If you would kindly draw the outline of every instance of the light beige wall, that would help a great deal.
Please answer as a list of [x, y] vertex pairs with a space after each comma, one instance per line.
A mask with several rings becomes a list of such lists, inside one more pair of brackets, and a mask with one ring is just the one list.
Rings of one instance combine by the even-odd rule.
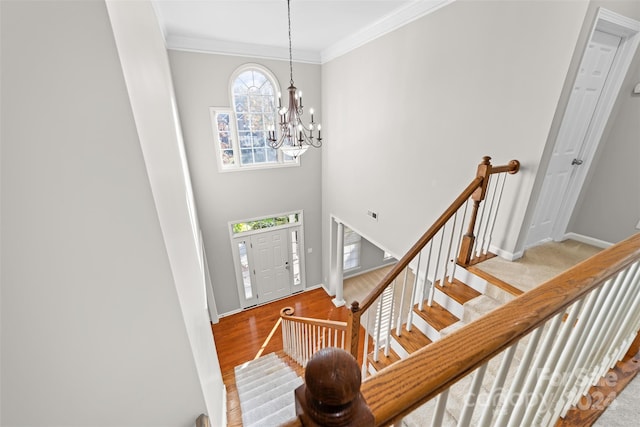
[[[615, 243], [637, 232], [636, 226], [640, 220], [640, 169], [637, 165], [640, 161], [640, 95], [632, 94], [634, 86], [640, 82], [640, 49], [636, 54], [624, 81], [584, 187], [567, 231], [608, 242]], [[640, 21], [640, 1], [603, 1], [592, 3], [589, 12], [594, 14], [598, 5], [628, 17]]]
[[[240, 308], [229, 234], [228, 222], [277, 214], [304, 209], [304, 231], [306, 247], [312, 249], [313, 253], [306, 253], [306, 286], [315, 286], [322, 282], [321, 267], [321, 151], [313, 149], [308, 150], [301, 158], [301, 165], [297, 167], [278, 168], [220, 173], [217, 165], [209, 107], [230, 107], [229, 82], [232, 73], [240, 66], [247, 63], [259, 63], [273, 72], [279, 81], [281, 92], [285, 92], [289, 82], [289, 65], [287, 61], [282, 61], [169, 50], [169, 57], [199, 218], [208, 259], [218, 312], [223, 314]], [[296, 86], [304, 92], [305, 107], [314, 107], [316, 111], [321, 111], [320, 87], [320, 65], [294, 63], [294, 77]], [[316, 114], [316, 120], [322, 120], [321, 114]]]
[[[511, 215], [500, 218], [494, 244], [507, 251], [514, 250], [537, 169], [587, 6], [585, 2], [493, 1], [458, 1], [324, 65], [323, 70], [323, 107], [327, 143], [323, 153], [323, 195], [324, 225], [329, 226], [328, 216], [333, 214], [395, 253], [403, 253], [473, 178], [476, 166], [484, 155], [490, 155], [501, 165], [514, 157], [523, 164], [520, 174], [509, 178], [502, 209]], [[368, 210], [378, 211], [380, 219], [376, 222], [365, 215]]]
[[1, 92], [1, 287], [1, 425], [6, 426], [193, 426], [195, 418], [206, 410], [175, 287], [104, 1], [5, 1], [0, 2], [2, 71]]

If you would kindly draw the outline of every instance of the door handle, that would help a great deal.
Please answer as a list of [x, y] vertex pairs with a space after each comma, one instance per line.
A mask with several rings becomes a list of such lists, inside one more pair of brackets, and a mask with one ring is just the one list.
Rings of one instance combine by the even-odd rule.
[[583, 164], [583, 160], [582, 160], [575, 158], [574, 158], [571, 163], [571, 165], [578, 165], [578, 166]]
[[288, 271], [289, 267], [289, 262], [287, 262], [289, 261], [285, 262], [285, 269], [287, 269]]

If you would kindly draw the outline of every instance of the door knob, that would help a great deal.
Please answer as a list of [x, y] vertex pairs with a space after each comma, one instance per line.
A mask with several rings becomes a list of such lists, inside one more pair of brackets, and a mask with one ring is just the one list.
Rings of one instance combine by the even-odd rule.
[[287, 262], [289, 261], [285, 262], [285, 269], [289, 269], [289, 262]]
[[578, 158], [574, 158], [572, 161], [571, 165], [581, 165], [583, 164], [583, 160], [577, 159]]

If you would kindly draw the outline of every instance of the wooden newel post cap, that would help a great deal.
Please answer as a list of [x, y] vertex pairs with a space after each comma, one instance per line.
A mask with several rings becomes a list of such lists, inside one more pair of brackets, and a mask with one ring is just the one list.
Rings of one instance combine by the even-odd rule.
[[319, 350], [307, 364], [305, 372], [305, 384], [295, 390], [296, 404], [296, 411], [304, 426], [373, 426], [374, 419], [360, 392], [361, 378], [361, 373], [357, 362], [351, 354], [339, 348], [331, 347]]

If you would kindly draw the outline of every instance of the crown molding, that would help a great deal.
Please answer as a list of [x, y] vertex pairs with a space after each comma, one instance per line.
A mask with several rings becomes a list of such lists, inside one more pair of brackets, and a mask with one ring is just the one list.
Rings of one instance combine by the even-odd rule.
[[[347, 53], [361, 46], [441, 8], [456, 0], [416, 0], [366, 27], [347, 37], [320, 52], [304, 50], [293, 50], [293, 57], [295, 62], [318, 64], [323, 64]], [[289, 53], [287, 48], [270, 46], [248, 43], [244, 43], [180, 36], [165, 34], [166, 47], [170, 49], [195, 52], [199, 52], [277, 60], [289, 61]]]
[[418, 0], [399, 9], [379, 20], [323, 50], [320, 55], [321, 63], [325, 63], [345, 54], [375, 39], [391, 32], [407, 24], [439, 9], [451, 3], [456, 0]]
[[[219, 54], [235, 56], [243, 56], [266, 59], [283, 60], [289, 61], [289, 53], [288, 48], [245, 43], [223, 41], [198, 38], [168, 35], [166, 38], [166, 47], [170, 49], [195, 52], [199, 52]], [[320, 52], [306, 51], [293, 49], [293, 57], [295, 62], [305, 63], [320, 64]]]

